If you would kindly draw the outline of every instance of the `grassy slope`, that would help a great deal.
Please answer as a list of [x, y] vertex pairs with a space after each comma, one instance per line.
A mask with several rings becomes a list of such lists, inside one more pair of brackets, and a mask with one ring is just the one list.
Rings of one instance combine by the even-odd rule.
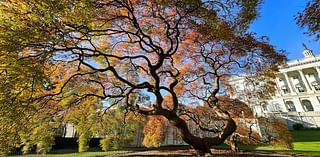
[[312, 130], [304, 131], [306, 130], [303, 130], [299, 131], [294, 131], [293, 133], [294, 141], [295, 139], [294, 146], [294, 151], [300, 152], [315, 156], [320, 156], [320, 130]]
[[[275, 148], [271, 146], [262, 146], [254, 148], [256, 150], [272, 150], [278, 152], [288, 153], [295, 154], [297, 153], [302, 154], [300, 153], [312, 156], [320, 156], [320, 130], [302, 130], [300, 131], [294, 131], [292, 132], [294, 139], [294, 150], [284, 150], [280, 148]], [[247, 148], [245, 146], [244, 149], [247, 149], [251, 150], [253, 149], [249, 147], [251, 146], [247, 146]]]

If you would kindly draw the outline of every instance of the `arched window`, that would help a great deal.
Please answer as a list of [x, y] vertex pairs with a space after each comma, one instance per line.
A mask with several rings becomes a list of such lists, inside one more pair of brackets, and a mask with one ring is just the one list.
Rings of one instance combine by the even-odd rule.
[[311, 102], [308, 100], [302, 100], [302, 105], [305, 111], [314, 111], [314, 109]]
[[293, 102], [291, 101], [286, 101], [285, 105], [286, 105], [287, 110], [290, 112], [295, 112], [296, 110], [296, 109]]

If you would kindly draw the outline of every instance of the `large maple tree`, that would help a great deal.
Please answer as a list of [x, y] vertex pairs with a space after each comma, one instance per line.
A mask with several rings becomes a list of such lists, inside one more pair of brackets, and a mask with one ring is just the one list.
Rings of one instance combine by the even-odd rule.
[[[22, 0], [5, 0], [0, 3], [0, 11], [3, 16], [0, 17], [0, 43], [1, 53], [5, 55], [12, 54], [19, 56], [19, 60], [32, 59], [39, 62], [47, 77], [44, 81], [44, 89], [32, 96], [32, 100], [44, 107], [48, 104], [47, 109], [64, 112], [80, 103], [85, 99], [95, 97], [102, 101], [106, 109], [119, 104], [125, 104], [126, 110], [146, 115], [158, 115], [164, 117], [181, 132], [181, 138], [199, 152], [199, 156], [210, 152], [210, 146], [223, 143], [236, 129], [236, 124], [230, 117], [229, 113], [220, 109], [218, 96], [223, 95], [228, 88], [228, 78], [238, 75], [253, 74], [257, 76], [271, 76], [276, 67], [284, 58], [283, 54], [277, 53], [264, 37], [258, 37], [253, 33], [248, 31], [249, 25], [257, 16], [257, 8], [260, 4], [260, 0], [211, 0], [207, 1], [193, 0], [79, 0], [58, 0], [44, 1]], [[181, 104], [190, 105], [205, 105], [217, 115], [224, 124], [219, 130], [211, 129], [205, 130], [214, 132], [214, 136], [200, 137], [191, 133], [184, 117], [185, 113]]]

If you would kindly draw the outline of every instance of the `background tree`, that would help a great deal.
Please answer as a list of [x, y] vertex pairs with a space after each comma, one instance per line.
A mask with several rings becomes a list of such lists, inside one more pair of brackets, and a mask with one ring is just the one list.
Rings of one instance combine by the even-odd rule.
[[54, 122], [48, 122], [44, 121], [39, 125], [28, 125], [32, 127], [30, 128], [25, 128], [19, 131], [19, 135], [21, 139], [21, 143], [22, 149], [23, 154], [27, 154], [31, 152], [35, 147], [38, 154], [45, 154], [49, 152], [52, 148], [52, 145], [54, 145], [55, 127], [58, 124], [54, 124]]
[[320, 38], [320, 1], [318, 0], [312, 0], [308, 1], [303, 11], [298, 13], [295, 18], [297, 23], [300, 27], [308, 29], [306, 33], [311, 36], [315, 36], [316, 40], [319, 40]]
[[144, 138], [143, 139], [143, 145], [147, 147], [160, 147], [165, 138], [165, 134], [167, 133], [166, 127], [167, 121], [164, 117], [158, 116], [150, 116], [149, 115], [148, 120], [143, 129]]
[[72, 108], [67, 114], [65, 118], [65, 122], [73, 125], [75, 128], [78, 135], [78, 151], [80, 152], [84, 152], [88, 150], [89, 149], [89, 145], [90, 139], [97, 135], [97, 123], [99, 123], [99, 114], [97, 111], [101, 106], [99, 102], [96, 101], [98, 100], [92, 99], [83, 99], [81, 103], [81, 104], [78, 105]]
[[[210, 146], [223, 143], [236, 129], [236, 124], [227, 112], [220, 109], [217, 96], [223, 93], [229, 77], [236, 75], [242, 75], [269, 70], [274, 71], [278, 63], [282, 61], [284, 57], [273, 49], [264, 38], [259, 38], [247, 30], [249, 25], [256, 17], [259, 0], [248, 0], [202, 1], [195, 0], [185, 1], [176, 0], [168, 1], [120, 0], [109, 0], [71, 1], [59, 0], [49, 1], [15, 0], [1, 2], [0, 11], [3, 16], [0, 19], [0, 48], [9, 53], [26, 52], [18, 58], [24, 57], [44, 60], [46, 71], [50, 76], [45, 96], [39, 97], [40, 103], [45, 104], [49, 102], [58, 101], [72, 97], [72, 103], [66, 106], [58, 106], [63, 112], [67, 112], [69, 108], [89, 97], [96, 97], [101, 100], [111, 102], [108, 107], [119, 104], [125, 104], [126, 109], [145, 115], [158, 115], [164, 117], [181, 132], [181, 138], [199, 152], [199, 156], [210, 152]], [[200, 137], [191, 133], [186, 121], [178, 114], [182, 104], [207, 105], [221, 120], [224, 124], [220, 130], [215, 130], [214, 135], [206, 137]], [[151, 101], [141, 101], [145, 95], [150, 95]], [[54, 72], [56, 68], [64, 72]], [[81, 83], [76, 86], [72, 82]], [[81, 88], [89, 89], [82, 92]]]
[[135, 115], [134, 113], [130, 112], [126, 112], [126, 111], [123, 106], [118, 106], [117, 108], [110, 110], [106, 111], [102, 116], [102, 119], [99, 125], [100, 125], [100, 130], [98, 134], [99, 136], [104, 137], [100, 142], [100, 145], [104, 151], [106, 151], [112, 149], [117, 149], [125, 147], [127, 147], [129, 143], [132, 143], [141, 129], [145, 122], [145, 118], [140, 115]]
[[262, 139], [263, 141], [273, 145], [273, 146], [288, 149], [293, 149], [293, 138], [290, 132], [286, 123], [283, 119], [279, 119], [274, 117], [264, 118], [266, 117], [260, 117], [259, 119], [259, 123], [261, 127], [261, 131], [263, 135], [264, 133], [264, 139]]
[[35, 107], [35, 97], [39, 96], [44, 88], [43, 87], [42, 83], [45, 77], [43, 66], [43, 60], [34, 58], [30, 58], [20, 59], [20, 54], [25, 52], [13, 53], [7, 51], [5, 50], [13, 48], [8, 45], [5, 49], [0, 50], [0, 119], [0, 155], [6, 155], [11, 149], [20, 144], [21, 140], [18, 132], [25, 128], [29, 128], [32, 123], [30, 121], [33, 117], [38, 112]]

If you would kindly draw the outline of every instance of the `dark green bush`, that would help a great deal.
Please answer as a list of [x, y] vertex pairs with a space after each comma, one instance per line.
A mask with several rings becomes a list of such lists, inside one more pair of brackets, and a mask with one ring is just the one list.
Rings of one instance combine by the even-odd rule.
[[299, 123], [295, 123], [293, 126], [293, 129], [296, 130], [300, 130], [304, 128], [303, 124]]

